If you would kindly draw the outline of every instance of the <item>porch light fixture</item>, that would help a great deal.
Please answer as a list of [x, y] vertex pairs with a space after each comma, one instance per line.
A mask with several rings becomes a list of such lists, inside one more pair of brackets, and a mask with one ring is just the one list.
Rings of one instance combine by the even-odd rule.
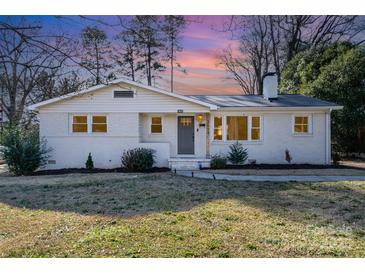
[[204, 117], [203, 114], [198, 114], [196, 118], [198, 122], [199, 126], [199, 128], [197, 128], [197, 130], [198, 132], [200, 127], [205, 127], [205, 123], [201, 123], [204, 121]]
[[200, 123], [202, 123], [204, 119], [204, 116], [202, 114], [198, 114], [197, 117], [197, 121]]

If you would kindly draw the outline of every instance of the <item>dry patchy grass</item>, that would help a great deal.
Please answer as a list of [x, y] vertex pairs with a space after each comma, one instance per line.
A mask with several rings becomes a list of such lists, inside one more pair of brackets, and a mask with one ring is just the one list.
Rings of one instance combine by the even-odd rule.
[[181, 177], [166, 173], [149, 175], [99, 174], [26, 177], [0, 177], [0, 256], [5, 257], [365, 257], [365, 182], [288, 183], [240, 182], [215, 181]]

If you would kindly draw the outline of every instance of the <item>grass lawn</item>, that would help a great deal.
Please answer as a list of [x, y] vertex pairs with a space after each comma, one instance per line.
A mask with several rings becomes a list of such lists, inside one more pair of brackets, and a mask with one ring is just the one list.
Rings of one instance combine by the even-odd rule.
[[111, 174], [79, 174], [55, 176], [21, 177], [0, 177], [0, 257], [6, 257], [365, 257], [365, 182], [285, 183], [213, 181], [175, 176], [169, 173], [159, 174], [135, 175]]

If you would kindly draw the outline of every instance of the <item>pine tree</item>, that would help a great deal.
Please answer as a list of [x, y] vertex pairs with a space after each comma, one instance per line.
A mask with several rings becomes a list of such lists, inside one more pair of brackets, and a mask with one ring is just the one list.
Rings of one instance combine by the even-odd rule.
[[86, 169], [92, 170], [94, 167], [94, 165], [91, 153], [89, 153], [86, 163], [85, 162]]
[[81, 59], [83, 67], [87, 69], [93, 76], [90, 80], [92, 85], [98, 85], [105, 82], [107, 80], [106, 73], [112, 66], [108, 60], [111, 54], [111, 45], [107, 38], [106, 32], [95, 27], [87, 27], [82, 30], [81, 34], [83, 53]]
[[158, 78], [158, 73], [163, 71], [167, 68], [162, 64], [161, 51], [163, 48], [163, 39], [160, 28], [161, 28], [161, 20], [160, 16], [150, 15], [139, 15], [134, 17], [130, 23], [128, 28], [136, 38], [136, 42], [138, 46], [139, 58], [135, 71], [143, 71], [147, 79], [147, 84], [152, 87], [152, 82], [157, 76]]
[[233, 164], [242, 164], [246, 161], [248, 156], [247, 149], [243, 148], [242, 144], [241, 144], [237, 142], [229, 146], [230, 150], [228, 157], [227, 157], [229, 161]]
[[[166, 51], [166, 58], [170, 63], [170, 78], [171, 92], [175, 91], [174, 90], [174, 82], [173, 78], [174, 74], [174, 64], [176, 60], [176, 56], [177, 52], [182, 51], [182, 46], [180, 45], [181, 39], [181, 33], [185, 30], [186, 22], [184, 16], [168, 15], [169, 16], [164, 16], [164, 18], [162, 26], [162, 30], [164, 34], [165, 47]], [[177, 63], [178, 68], [181, 65]]]

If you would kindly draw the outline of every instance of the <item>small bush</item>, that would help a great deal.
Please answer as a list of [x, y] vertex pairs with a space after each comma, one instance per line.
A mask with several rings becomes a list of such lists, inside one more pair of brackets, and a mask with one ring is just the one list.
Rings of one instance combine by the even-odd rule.
[[94, 167], [94, 165], [91, 153], [89, 153], [86, 163], [85, 162], [86, 169], [92, 170]]
[[230, 150], [228, 157], [227, 157], [229, 161], [233, 164], [242, 164], [247, 160], [248, 156], [247, 149], [243, 148], [242, 144], [238, 142], [235, 142], [235, 143], [229, 146]]
[[212, 169], [224, 169], [226, 166], [227, 162], [227, 158], [218, 154], [211, 157], [211, 162], [210, 164]]
[[292, 157], [288, 149], [286, 149], [285, 152], [285, 159], [290, 165], [292, 158]]
[[154, 162], [154, 155], [155, 151], [151, 149], [143, 148], [134, 148], [136, 149], [131, 149], [124, 152], [122, 156], [122, 166], [126, 171], [137, 172], [141, 172], [149, 170], [153, 167]]
[[341, 160], [341, 154], [338, 152], [334, 152], [332, 155], [332, 159], [333, 165], [337, 166]]
[[34, 130], [26, 130], [18, 126], [13, 126], [5, 129], [3, 136], [3, 147], [2, 149], [3, 157], [8, 166], [10, 172], [16, 175], [28, 175], [30, 174], [47, 163], [48, 155], [51, 150], [46, 148], [46, 144], [45, 139], [39, 140], [39, 136], [38, 131]]

